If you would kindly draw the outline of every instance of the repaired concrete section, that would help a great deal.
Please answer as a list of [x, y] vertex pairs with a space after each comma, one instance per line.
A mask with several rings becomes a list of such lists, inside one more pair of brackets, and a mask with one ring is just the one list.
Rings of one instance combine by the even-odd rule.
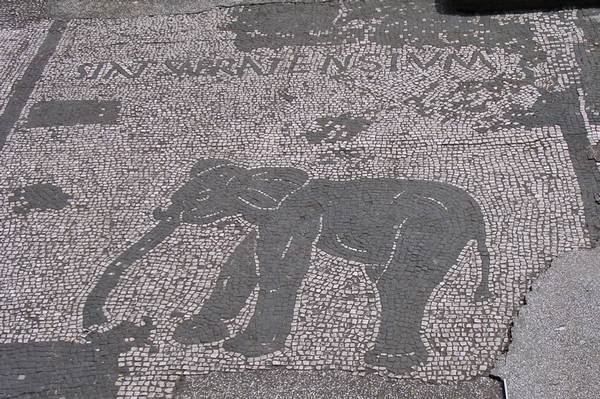
[[512, 329], [512, 342], [504, 359], [499, 360], [492, 373], [505, 379], [509, 397], [523, 399], [587, 399], [600, 397], [599, 373], [600, 357], [600, 248], [589, 251], [579, 251], [563, 255], [553, 262], [552, 267], [533, 283], [532, 291], [527, 295], [527, 304], [521, 309]]
[[177, 386], [175, 398], [180, 399], [243, 399], [247, 398], [262, 399], [284, 398], [295, 399], [330, 399], [334, 398], [375, 399], [504, 399], [500, 382], [484, 377], [455, 384], [429, 384], [413, 381], [387, 379], [372, 375], [366, 376], [359, 376], [344, 372], [298, 372], [287, 370], [234, 373], [215, 372], [205, 376], [195, 376], [182, 379]]

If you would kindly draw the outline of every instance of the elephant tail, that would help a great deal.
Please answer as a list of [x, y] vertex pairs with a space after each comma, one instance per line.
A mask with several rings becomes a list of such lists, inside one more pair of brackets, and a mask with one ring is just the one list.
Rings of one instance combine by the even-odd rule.
[[490, 256], [486, 244], [486, 233], [485, 226], [483, 222], [483, 218], [481, 218], [481, 226], [476, 238], [478, 250], [482, 261], [482, 276], [480, 284], [475, 293], [475, 299], [478, 301], [485, 301], [493, 299], [493, 295], [490, 289], [491, 282], [490, 277]]

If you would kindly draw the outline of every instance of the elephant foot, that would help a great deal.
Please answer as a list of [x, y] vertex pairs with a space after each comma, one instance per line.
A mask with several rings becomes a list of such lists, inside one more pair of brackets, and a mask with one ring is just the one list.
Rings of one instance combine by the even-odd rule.
[[494, 300], [495, 298], [494, 296], [489, 289], [489, 288], [486, 282], [484, 280], [478, 287], [475, 291], [474, 296], [475, 300], [479, 302], [490, 302]]
[[375, 349], [365, 353], [365, 362], [370, 365], [377, 367], [383, 367], [393, 374], [398, 375], [408, 374], [414, 371], [414, 368], [420, 365], [424, 359], [424, 355], [413, 352], [405, 353], [386, 353]]
[[229, 333], [223, 321], [219, 319], [211, 319], [201, 316], [197, 316], [192, 319], [183, 321], [176, 329], [174, 334], [174, 338], [177, 342], [188, 345], [197, 344], [205, 344], [219, 341], [226, 338]]
[[224, 342], [223, 347], [227, 351], [239, 353], [247, 357], [257, 357], [269, 354], [283, 349], [285, 345], [285, 337], [282, 339], [276, 337], [271, 340], [266, 340], [263, 342], [250, 334], [243, 333]]

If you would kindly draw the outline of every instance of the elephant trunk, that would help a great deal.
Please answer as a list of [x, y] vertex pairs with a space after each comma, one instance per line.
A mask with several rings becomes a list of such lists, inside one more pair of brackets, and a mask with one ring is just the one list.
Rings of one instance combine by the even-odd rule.
[[171, 234], [179, 226], [179, 220], [172, 218], [165, 218], [165, 220], [161, 220], [154, 228], [149, 231], [139, 240], [128, 248], [111, 263], [104, 272], [88, 297], [84, 306], [83, 313], [83, 327], [86, 329], [94, 325], [100, 325], [106, 323], [107, 319], [103, 312], [103, 308], [111, 291], [118, 284], [123, 273], [127, 268], [142, 258]]
[[181, 221], [182, 213], [184, 209], [183, 205], [179, 202], [177, 202], [172, 204], [172, 205], [165, 209], [159, 208], [154, 209], [153, 213], [153, 217], [158, 221], [171, 224], [179, 224]]

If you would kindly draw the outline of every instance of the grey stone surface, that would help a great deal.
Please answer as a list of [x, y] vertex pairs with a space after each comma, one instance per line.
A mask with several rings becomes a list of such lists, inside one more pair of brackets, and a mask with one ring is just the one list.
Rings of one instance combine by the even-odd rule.
[[206, 11], [218, 7], [231, 7], [236, 5], [253, 4], [266, 4], [283, 2], [288, 3], [300, 3], [323, 2], [330, 0], [48, 0], [49, 4], [49, 17], [54, 18], [112, 18], [131, 17], [149, 15], [161, 15], [195, 13]]
[[551, 268], [533, 283], [532, 291], [528, 293], [526, 306], [522, 307], [512, 330], [512, 342], [505, 357], [499, 360], [493, 373], [506, 379], [509, 398], [530, 399], [586, 399], [600, 397], [599, 373], [600, 357], [600, 248], [595, 250], [574, 252], [563, 255], [553, 262]]
[[206, 376], [192, 376], [178, 381], [175, 398], [180, 399], [224, 399], [245, 398], [268, 399], [282, 398], [299, 399], [325, 399], [342, 398], [365, 399], [503, 399], [501, 383], [490, 378], [482, 377], [469, 381], [453, 384], [429, 384], [415, 381], [393, 380], [375, 376], [358, 376], [342, 372], [297, 372], [284, 370], [236, 373], [228, 373], [216, 372]]

